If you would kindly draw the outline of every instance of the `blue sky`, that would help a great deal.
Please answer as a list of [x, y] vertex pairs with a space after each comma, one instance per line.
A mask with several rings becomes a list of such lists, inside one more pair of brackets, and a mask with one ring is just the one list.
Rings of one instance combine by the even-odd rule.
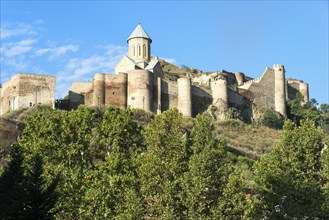
[[233, 72], [242, 72], [252, 77], [260, 77], [266, 66], [271, 67], [275, 64], [285, 64], [287, 78], [298, 78], [309, 83], [311, 98], [315, 98], [320, 103], [329, 103], [328, 40], [328, 1], [168, 1], [123, 1], [117, 2], [100, 1], [1, 1], [1, 82], [7, 81], [14, 74], [18, 72], [57, 75], [57, 98], [67, 95], [71, 82], [80, 81], [90, 81], [95, 73], [100, 72], [113, 73], [115, 65], [127, 50], [126, 40], [139, 21], [152, 39], [152, 54], [168, 60], [179, 66], [185, 65], [205, 71], [215, 71], [224, 69]]

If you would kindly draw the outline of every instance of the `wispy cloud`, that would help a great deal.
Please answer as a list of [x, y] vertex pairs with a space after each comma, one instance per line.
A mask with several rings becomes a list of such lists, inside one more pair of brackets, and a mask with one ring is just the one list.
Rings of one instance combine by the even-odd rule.
[[19, 23], [1, 23], [1, 39], [2, 43], [0, 49], [1, 57], [0, 55], [2, 80], [9, 79], [12, 74], [19, 72], [24, 72], [48, 74], [53, 74], [57, 77], [56, 88], [56, 97], [63, 97], [67, 94], [72, 83], [80, 81], [90, 81], [95, 74], [100, 72], [105, 73], [113, 73], [115, 67], [124, 54], [128, 51], [126, 46], [114, 45], [110, 44], [106, 45], [101, 45], [94, 47], [95, 50], [83, 57], [79, 56], [76, 52], [82, 50], [84, 54], [88, 53], [88, 48], [81, 48], [81, 41], [74, 39], [61, 39], [67, 43], [60, 43], [51, 39], [46, 39], [46, 41], [41, 41], [45, 38], [39, 32], [44, 29], [40, 25], [44, 25], [44, 21], [40, 19], [31, 24]]
[[25, 39], [27, 40], [23, 40], [16, 42], [14, 42], [4, 43], [2, 47], [1, 48], [1, 54], [6, 57], [11, 57], [21, 55], [26, 53], [32, 50], [33, 46], [37, 41], [36, 39]]
[[65, 69], [56, 74], [57, 76], [57, 97], [64, 97], [68, 92], [70, 87], [73, 82], [90, 81], [95, 73], [113, 73], [116, 65], [127, 50], [127, 47], [116, 45], [110, 45], [100, 46], [100, 48], [106, 49], [102, 53], [93, 55], [89, 57], [85, 58], [73, 58], [68, 61], [65, 67]]
[[165, 60], [167, 62], [177, 65], [178, 64], [177, 61], [173, 58], [168, 58], [160, 57], [160, 59]]
[[49, 54], [49, 57], [51, 60], [59, 57], [64, 55], [68, 52], [75, 52], [79, 50], [79, 46], [77, 45], [63, 45], [65, 46], [61, 46], [52, 48], [44, 48], [36, 50], [35, 54], [39, 56], [46, 55], [44, 54]]
[[31, 25], [25, 23], [13, 22], [4, 22], [6, 23], [1, 23], [0, 32], [0, 39], [4, 39], [12, 37], [24, 35], [27, 36], [35, 35], [36, 33]]

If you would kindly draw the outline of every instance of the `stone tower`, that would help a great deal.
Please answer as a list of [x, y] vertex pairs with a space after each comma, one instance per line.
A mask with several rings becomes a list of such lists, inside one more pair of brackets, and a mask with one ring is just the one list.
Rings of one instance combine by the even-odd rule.
[[228, 108], [228, 98], [227, 83], [227, 79], [225, 78], [221, 78], [214, 80], [211, 84], [211, 88], [212, 92], [213, 102], [212, 104], [224, 110], [227, 110]]
[[286, 116], [286, 98], [285, 91], [286, 93], [285, 76], [285, 71], [284, 66], [279, 64], [275, 64], [273, 67], [275, 76], [275, 110], [284, 116]]
[[303, 82], [303, 84], [302, 82], [299, 86], [300, 92], [303, 96], [304, 98], [304, 103], [310, 102], [309, 101], [309, 91], [308, 84]]
[[150, 45], [152, 42], [151, 38], [149, 36], [144, 30], [140, 24], [138, 24], [134, 31], [130, 35], [127, 40], [128, 44], [128, 57], [135, 61], [137, 64], [143, 68], [145, 68], [150, 61], [151, 48]]
[[191, 87], [191, 82], [190, 78], [186, 77], [182, 77], [182, 78], [177, 79], [178, 91], [178, 110], [184, 115], [182, 116], [187, 116], [192, 117], [192, 106]]

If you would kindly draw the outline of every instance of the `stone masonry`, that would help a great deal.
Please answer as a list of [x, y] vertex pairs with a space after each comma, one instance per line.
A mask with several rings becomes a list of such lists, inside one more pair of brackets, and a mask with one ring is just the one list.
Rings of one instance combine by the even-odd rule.
[[55, 86], [56, 80], [54, 76], [50, 76], [33, 74], [23, 74], [19, 73], [12, 76], [12, 78], [4, 83], [0, 89], [0, 115], [1, 115], [9, 111], [16, 110], [20, 108], [24, 108], [36, 105], [37, 104], [46, 104], [54, 106], [55, 102]]

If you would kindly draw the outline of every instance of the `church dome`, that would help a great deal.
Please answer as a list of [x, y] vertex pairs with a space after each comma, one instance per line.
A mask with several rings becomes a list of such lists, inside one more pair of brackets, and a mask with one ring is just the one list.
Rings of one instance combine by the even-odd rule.
[[129, 39], [138, 38], [142, 38], [149, 39], [151, 43], [152, 41], [152, 40], [149, 36], [144, 30], [140, 24], [138, 24], [134, 31], [131, 34], [128, 38], [127, 41], [131, 40]]

